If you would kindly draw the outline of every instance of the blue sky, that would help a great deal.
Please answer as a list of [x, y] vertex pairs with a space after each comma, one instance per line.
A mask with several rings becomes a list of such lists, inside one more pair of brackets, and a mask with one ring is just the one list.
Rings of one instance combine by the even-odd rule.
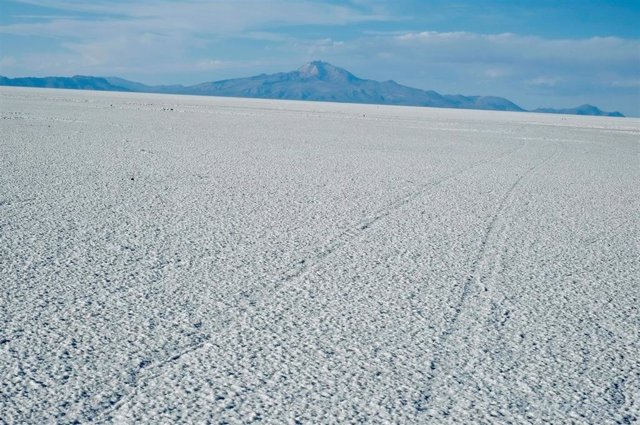
[[640, 116], [640, 1], [548, 0], [473, 1], [469, 0], [354, 0], [348, 1], [280, 0], [213, 1], [193, 0], [179, 1], [0, 0], [0, 74], [10, 76], [87, 75], [118, 76], [147, 83], [194, 83], [296, 69], [306, 62], [318, 58], [342, 67], [363, 78], [386, 80], [449, 94], [502, 95], [529, 109], [542, 106], [567, 107], [589, 102], [607, 110], [618, 110], [628, 115]]

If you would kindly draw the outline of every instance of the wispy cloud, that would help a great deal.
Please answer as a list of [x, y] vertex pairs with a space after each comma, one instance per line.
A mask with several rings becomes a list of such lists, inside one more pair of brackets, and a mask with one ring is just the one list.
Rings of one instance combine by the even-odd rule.
[[454, 62], [461, 59], [466, 61], [470, 59], [485, 62], [529, 62], [550, 61], [566, 63], [604, 63], [605, 67], [622, 63], [631, 63], [640, 59], [640, 43], [636, 40], [627, 40], [615, 37], [594, 37], [582, 39], [552, 39], [508, 33], [498, 34], [479, 34], [464, 32], [428, 32], [412, 32], [389, 37], [391, 43], [398, 47], [417, 49], [419, 54]]
[[65, 12], [75, 12], [73, 19], [56, 17], [55, 15], [41, 16], [46, 21], [39, 23], [20, 23], [0, 26], [0, 32], [23, 35], [60, 36], [71, 37], [76, 29], [87, 31], [82, 36], [100, 35], [112, 29], [127, 30], [131, 32], [146, 31], [169, 32], [179, 31], [186, 34], [207, 34], [226, 35], [273, 26], [292, 25], [343, 25], [359, 22], [388, 20], [393, 18], [378, 11], [374, 12], [351, 6], [336, 5], [315, 1], [276, 0], [272, 1], [256, 0], [245, 0], [236, 2], [224, 1], [209, 1], [192, 0], [179, 2], [153, 1], [149, 0], [137, 2], [72, 2], [52, 0], [28, 0], [27, 3]]
[[[237, 2], [192, 0], [180, 2], [145, 0], [139, 2], [87, 1], [75, 2], [60, 0], [23, 0], [23, 2], [63, 14], [58, 17], [54, 14], [30, 15], [29, 19], [0, 26], [0, 34], [45, 38], [55, 41], [55, 47], [39, 55], [48, 58], [46, 71], [34, 51], [14, 56], [14, 61], [4, 66], [5, 72], [28, 68], [35, 72], [66, 73], [108, 73], [146, 69], [148, 73], [174, 73], [180, 66], [185, 70], [203, 70], [203, 56], [214, 61], [239, 64], [243, 61], [228, 59], [228, 49], [224, 45], [227, 40], [251, 39], [259, 42], [289, 44], [292, 38], [284, 33], [288, 26], [339, 25], [394, 19], [379, 6], [370, 7], [360, 4], [338, 5], [317, 1], [277, 0], [273, 1], [247, 0]], [[315, 50], [319, 53], [330, 46], [325, 41], [316, 43]], [[252, 57], [244, 62], [255, 62]]]
[[405, 81], [423, 86], [436, 86], [447, 81], [467, 81], [471, 83], [465, 85], [481, 88], [481, 82], [491, 79], [491, 85], [495, 86], [495, 79], [503, 79], [511, 84], [559, 86], [570, 84], [575, 86], [586, 82], [594, 86], [610, 86], [611, 81], [636, 81], [640, 67], [640, 41], [611, 37], [593, 37], [582, 39], [552, 39], [508, 33], [500, 34], [478, 34], [466, 32], [437, 32], [433, 31], [394, 33], [378, 34], [358, 38], [328, 49], [327, 53], [338, 58], [351, 58], [352, 62], [366, 63], [374, 52], [386, 60], [380, 63], [380, 69], [391, 67], [400, 70]]

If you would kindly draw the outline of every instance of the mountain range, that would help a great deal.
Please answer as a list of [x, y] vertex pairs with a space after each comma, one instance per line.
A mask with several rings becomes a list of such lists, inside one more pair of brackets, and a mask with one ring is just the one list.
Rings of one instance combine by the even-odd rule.
[[[0, 86], [11, 86], [137, 92], [278, 99], [377, 104], [508, 111], [526, 111], [506, 98], [490, 96], [443, 95], [431, 90], [423, 90], [402, 85], [391, 80], [383, 82], [359, 78], [343, 69], [321, 61], [313, 61], [294, 71], [271, 74], [262, 74], [257, 76], [202, 83], [190, 86], [176, 85], [165, 85], [151, 86], [115, 77], [94, 77], [90, 76], [9, 78], [0, 76]], [[605, 112], [592, 105], [583, 105], [575, 108], [565, 109], [540, 108], [529, 112], [535, 112], [623, 117], [620, 112]]]

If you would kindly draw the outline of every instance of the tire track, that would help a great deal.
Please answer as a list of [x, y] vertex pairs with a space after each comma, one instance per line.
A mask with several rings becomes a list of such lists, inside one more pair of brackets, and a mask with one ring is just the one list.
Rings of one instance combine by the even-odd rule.
[[[418, 189], [393, 201], [373, 214], [341, 232], [327, 243], [318, 248], [315, 254], [301, 259], [281, 275], [280, 279], [272, 286], [265, 287], [248, 296], [246, 314], [257, 309], [257, 301], [268, 297], [272, 291], [281, 289], [285, 286], [297, 281], [319, 266], [334, 253], [367, 231], [397, 210], [423, 195], [445, 183], [465, 173], [488, 163], [497, 161], [518, 151], [524, 147], [526, 143], [522, 142], [516, 147], [491, 158], [475, 162], [470, 165], [439, 177], [434, 180], [420, 185]], [[130, 389], [127, 393], [118, 395], [116, 401], [94, 417], [93, 420], [114, 420], [111, 416], [119, 410], [127, 401], [136, 396], [141, 385], [150, 380], [162, 375], [163, 369], [176, 362], [181, 358], [205, 348], [210, 345], [212, 335], [206, 335], [201, 341], [150, 365], [146, 365], [135, 370], [129, 374], [134, 378], [129, 382], [125, 383]], [[221, 331], [229, 328], [235, 323], [231, 320]]]
[[410, 193], [395, 200], [386, 206], [372, 214], [371, 216], [360, 221], [353, 226], [343, 231], [317, 250], [315, 255], [301, 259], [294, 266], [284, 273], [281, 284], [285, 283], [298, 279], [323, 262], [330, 255], [361, 235], [377, 223], [390, 215], [397, 210], [416, 199], [426, 194], [430, 191], [468, 171], [472, 170], [487, 163], [500, 160], [504, 157], [512, 154], [524, 147], [524, 142], [517, 147], [507, 151], [489, 159], [478, 161], [465, 168], [462, 168], [419, 186], [418, 190]]
[[445, 348], [451, 335], [458, 330], [458, 322], [468, 305], [472, 287], [481, 285], [482, 271], [485, 267], [492, 269], [492, 265], [484, 266], [492, 261], [487, 257], [488, 247], [492, 239], [498, 238], [500, 233], [504, 231], [504, 227], [498, 232], [498, 221], [512, 200], [512, 196], [522, 181], [550, 161], [558, 154], [559, 149], [557, 141], [555, 150], [541, 161], [525, 170], [504, 193], [480, 241], [480, 248], [472, 264], [471, 271], [462, 285], [462, 292], [459, 300], [454, 307], [454, 312], [445, 327], [435, 344], [435, 351], [429, 365], [430, 372], [428, 375], [426, 388], [422, 390], [418, 399], [414, 401], [415, 411], [422, 412], [427, 410], [432, 397], [434, 382], [437, 378]]

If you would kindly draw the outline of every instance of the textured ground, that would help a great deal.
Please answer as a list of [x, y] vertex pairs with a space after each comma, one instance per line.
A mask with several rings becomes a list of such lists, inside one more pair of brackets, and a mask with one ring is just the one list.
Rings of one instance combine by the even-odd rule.
[[245, 423], [261, 420], [268, 423], [629, 423], [640, 420], [640, 223], [640, 120], [331, 104], [1, 88], [0, 97], [0, 423]]

